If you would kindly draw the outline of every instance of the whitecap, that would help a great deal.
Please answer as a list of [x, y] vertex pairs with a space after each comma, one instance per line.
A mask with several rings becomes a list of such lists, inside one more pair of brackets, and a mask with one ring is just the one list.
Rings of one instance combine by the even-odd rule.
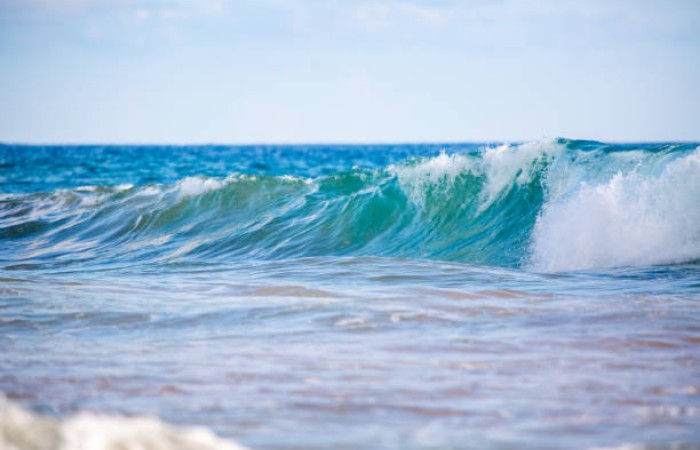
[[64, 419], [55, 419], [32, 413], [0, 396], [0, 448], [7, 450], [173, 450], [246, 450], [243, 446], [217, 436], [208, 429], [200, 427], [176, 428], [152, 417], [123, 417], [88, 413], [84, 412]]
[[545, 205], [533, 231], [531, 266], [534, 270], [555, 271], [679, 263], [700, 259], [700, 149], [669, 162], [657, 176], [639, 170], [619, 171], [608, 180], [594, 183], [581, 182], [576, 189], [563, 196], [550, 199]]
[[178, 185], [180, 194], [185, 197], [197, 196], [212, 191], [217, 190], [226, 185], [226, 182], [215, 178], [199, 177], [186, 177], [179, 182]]

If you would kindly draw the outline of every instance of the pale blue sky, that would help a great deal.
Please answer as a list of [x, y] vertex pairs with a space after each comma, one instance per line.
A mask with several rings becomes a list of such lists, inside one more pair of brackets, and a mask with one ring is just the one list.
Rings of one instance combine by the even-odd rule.
[[557, 136], [616, 141], [700, 140], [700, 0], [494, 0], [378, 1], [303, 0], [0, 0], [0, 141], [36, 143], [258, 143], [389, 142], [523, 140]]

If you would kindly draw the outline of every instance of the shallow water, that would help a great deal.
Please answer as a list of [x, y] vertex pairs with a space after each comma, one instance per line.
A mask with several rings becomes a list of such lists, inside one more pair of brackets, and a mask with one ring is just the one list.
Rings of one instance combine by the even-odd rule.
[[63, 418], [86, 411], [119, 415], [152, 415], [178, 426], [199, 425], [253, 449], [374, 448], [582, 448], [684, 444], [693, 449], [700, 445], [700, 211], [700, 152], [695, 145], [609, 146], [592, 142], [556, 140], [512, 146], [281, 147], [261, 148], [68, 148], [1, 147], [0, 250], [0, 390], [12, 401], [37, 413]]

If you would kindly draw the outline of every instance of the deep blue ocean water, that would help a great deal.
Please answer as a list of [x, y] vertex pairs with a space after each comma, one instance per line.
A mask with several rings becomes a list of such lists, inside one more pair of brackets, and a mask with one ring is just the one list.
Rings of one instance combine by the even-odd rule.
[[253, 449], [700, 448], [700, 146], [696, 144], [614, 144], [554, 139], [513, 145], [461, 144], [338, 146], [0, 146], [0, 390], [13, 406], [64, 420], [85, 411], [121, 416], [150, 415], [179, 427], [198, 425]]

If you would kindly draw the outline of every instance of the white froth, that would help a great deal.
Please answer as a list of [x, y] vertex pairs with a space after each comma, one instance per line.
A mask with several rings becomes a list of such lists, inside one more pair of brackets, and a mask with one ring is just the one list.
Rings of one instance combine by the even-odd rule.
[[225, 186], [226, 182], [218, 179], [202, 177], [186, 177], [178, 183], [181, 196], [187, 197], [200, 195], [204, 193], [220, 189]]
[[484, 209], [498, 199], [503, 192], [514, 184], [523, 185], [530, 182], [538, 162], [544, 158], [552, 158], [563, 151], [563, 147], [554, 140], [543, 140], [541, 141], [531, 142], [515, 146], [505, 144], [498, 147], [486, 149], [483, 155], [482, 164], [482, 172], [486, 175], [486, 180], [482, 195], [481, 209]]
[[533, 237], [531, 265], [535, 270], [558, 271], [612, 267], [678, 263], [700, 259], [700, 148], [692, 153], [669, 163], [658, 175], [641, 174], [636, 170], [619, 172], [606, 181], [593, 184], [581, 184], [577, 189], [558, 198], [554, 197], [546, 204], [534, 230]]
[[296, 176], [288, 175], [282, 175], [278, 177], [279, 180], [292, 183], [297, 183], [297, 182], [306, 184], [310, 184], [314, 181], [313, 180], [306, 178]]
[[134, 194], [137, 196], [156, 196], [162, 194], [163, 191], [159, 187], [153, 186], [147, 186], [136, 190], [138, 191]]
[[98, 191], [99, 187], [98, 186], [90, 185], [86, 185], [84, 186], [80, 186], [75, 189], [78, 192], [94, 192]]
[[127, 191], [133, 188], [135, 186], [132, 184], [122, 184], [115, 186], [115, 188], [114, 188], [116, 192], [122, 192]]
[[451, 186], [459, 175], [475, 169], [475, 165], [473, 160], [465, 156], [455, 154], [449, 155], [442, 151], [439, 156], [431, 158], [411, 166], [401, 165], [392, 165], [388, 167], [389, 172], [395, 175], [403, 189], [413, 203], [423, 206], [429, 189]]
[[506, 191], [515, 184], [522, 185], [531, 181], [533, 173], [538, 169], [538, 162], [546, 158], [551, 159], [563, 151], [563, 147], [554, 140], [542, 140], [518, 145], [505, 144], [497, 147], [486, 148], [481, 158], [475, 158], [465, 155], [448, 155], [443, 151], [439, 156], [428, 159], [412, 166], [390, 166], [388, 170], [397, 177], [403, 189], [414, 203], [423, 205], [429, 189], [448, 189], [461, 174], [468, 174], [485, 177], [484, 187], [480, 195], [480, 210], [485, 209], [495, 201]]
[[205, 428], [176, 428], [168, 425], [155, 418], [141, 417], [123, 417], [81, 413], [63, 420], [57, 420], [30, 413], [0, 396], [0, 448], [6, 450], [201, 450], [246, 450], [242, 446], [218, 437]]

